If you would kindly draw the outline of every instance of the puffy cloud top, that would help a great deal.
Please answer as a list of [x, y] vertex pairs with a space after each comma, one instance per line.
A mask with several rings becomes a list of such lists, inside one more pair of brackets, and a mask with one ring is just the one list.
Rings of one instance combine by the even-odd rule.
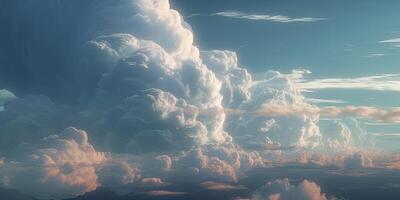
[[320, 187], [315, 183], [307, 180], [303, 180], [299, 185], [295, 186], [290, 184], [289, 179], [278, 179], [267, 183], [261, 187], [253, 193], [252, 200], [329, 200], [333, 200], [337, 198], [331, 197], [326, 197], [326, 194], [322, 193]]
[[[22, 189], [27, 193], [42, 197], [55, 197], [60, 198], [65, 197], [69, 197], [93, 190], [99, 185], [97, 178], [96, 167], [106, 161], [106, 154], [96, 151], [88, 141], [87, 132], [70, 127], [66, 129], [59, 135], [52, 135], [47, 137], [42, 140], [43, 143], [36, 148], [32, 146], [23, 148], [24, 149], [33, 149], [28, 152], [20, 152], [24, 155], [22, 160], [6, 162], [3, 167], [0, 174], [3, 178], [3, 185], [12, 188]], [[20, 170], [13, 170], [17, 168]]]

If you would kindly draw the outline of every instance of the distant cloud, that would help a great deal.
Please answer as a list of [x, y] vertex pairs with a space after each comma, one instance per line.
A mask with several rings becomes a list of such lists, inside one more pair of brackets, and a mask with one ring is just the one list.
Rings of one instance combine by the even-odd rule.
[[344, 104], [348, 102], [338, 99], [328, 99], [312, 98], [307, 98], [307, 101], [313, 103], [323, 103], [338, 104]]
[[385, 56], [385, 54], [379, 53], [372, 53], [374, 54], [370, 54], [365, 57], [372, 58]]
[[188, 194], [185, 192], [178, 192], [174, 191], [158, 190], [151, 190], [153, 191], [144, 192], [144, 194], [146, 194], [150, 196], [178, 196]]
[[290, 76], [298, 85], [303, 91], [311, 90], [330, 89], [362, 89], [366, 90], [387, 91], [400, 91], [400, 73], [394, 74], [382, 74], [367, 76], [351, 78], [337, 78], [315, 79], [311, 79], [311, 80], [304, 78], [304, 74], [310, 74], [310, 71], [298, 70], [294, 70]]
[[293, 18], [288, 16], [282, 15], [271, 15], [253, 14], [249, 14], [244, 12], [236, 11], [221, 11], [223, 12], [218, 12], [213, 14], [207, 15], [197, 14], [193, 14], [187, 17], [202, 16], [219, 16], [238, 19], [254, 20], [259, 21], [267, 21], [284, 23], [301, 22], [314, 22], [323, 20], [327, 20], [325, 18], [305, 17]]
[[226, 109], [225, 112], [230, 115], [243, 115], [266, 116], [301, 116], [306, 115], [308, 116], [317, 115], [325, 117], [333, 118], [349, 116], [351, 117], [367, 119], [374, 120], [380, 122], [385, 122], [400, 123], [400, 108], [396, 107], [385, 109], [380, 108], [376, 107], [362, 106], [350, 106], [340, 107], [334, 106], [318, 107], [305, 104], [295, 105], [268, 103], [261, 106], [261, 107], [256, 110], [251, 111], [247, 110], [237, 109]]
[[201, 183], [202, 184], [200, 185], [209, 190], [225, 191], [234, 190], [246, 190], [249, 189], [245, 187], [240, 185], [233, 185], [225, 183], [215, 182], [211, 181], [208, 181]]
[[394, 39], [382, 40], [384, 41], [378, 41], [381, 43], [400, 43], [400, 38], [392, 38]]
[[285, 179], [279, 179], [272, 181], [268, 182], [254, 192], [251, 199], [254, 200], [300, 200], [298, 199], [305, 200], [335, 200], [335, 197], [327, 197], [327, 195], [321, 191], [321, 187], [314, 182], [306, 180], [304, 180], [298, 185], [292, 185], [286, 177]]

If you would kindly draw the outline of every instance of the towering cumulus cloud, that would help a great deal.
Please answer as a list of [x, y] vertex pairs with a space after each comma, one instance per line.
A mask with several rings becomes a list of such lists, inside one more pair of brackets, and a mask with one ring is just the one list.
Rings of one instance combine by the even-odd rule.
[[[8, 98], [0, 98], [0, 159], [0, 185], [10, 188], [20, 189], [24, 192], [41, 197], [70, 197], [94, 190], [99, 186], [112, 187], [158, 180], [188, 178], [200, 181], [236, 181], [245, 170], [266, 165], [275, 158], [282, 161], [306, 150], [316, 151], [353, 146], [351, 133], [344, 123], [336, 126], [325, 134], [319, 126], [319, 112], [305, 112], [300, 115], [253, 115], [270, 104], [291, 107], [315, 108], [307, 103], [294, 82], [286, 75], [274, 71], [268, 72], [263, 80], [254, 81], [246, 69], [240, 67], [236, 54], [230, 51], [200, 51], [193, 43], [193, 35], [189, 26], [177, 11], [171, 9], [168, 0], [46, 0], [39, 1], [19, 0], [0, 1], [0, 89]], [[312, 156], [304, 156], [303, 162], [308, 162]], [[353, 165], [350, 158], [345, 165]], [[304, 188], [311, 183], [305, 182]], [[244, 110], [249, 111], [237, 115]], [[342, 153], [348, 149], [342, 148]]]

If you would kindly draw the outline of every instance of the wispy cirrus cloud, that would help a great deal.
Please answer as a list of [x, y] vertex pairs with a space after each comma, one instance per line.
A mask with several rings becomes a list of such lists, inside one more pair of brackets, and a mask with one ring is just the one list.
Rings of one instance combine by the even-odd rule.
[[385, 56], [385, 54], [381, 53], [373, 53], [366, 56], [368, 58], [373, 58]]
[[315, 79], [308, 79], [304, 77], [305, 74], [309, 74], [312, 72], [305, 70], [294, 70], [289, 76], [294, 80], [303, 91], [308, 91], [326, 89], [358, 89], [380, 91], [400, 91], [400, 73], [390, 74], [382, 74], [366, 76], [351, 78], [337, 78]]
[[391, 38], [393, 39], [382, 40], [384, 41], [379, 41], [379, 43], [399, 43], [400, 45], [400, 38]]
[[219, 12], [207, 15], [197, 14], [193, 14], [187, 17], [204, 16], [218, 16], [231, 18], [249, 20], [262, 21], [266, 21], [283, 23], [304, 22], [314, 22], [323, 20], [327, 20], [325, 18], [309, 17], [291, 17], [284, 15], [276, 15], [256, 14], [249, 14], [244, 12], [238, 11], [223, 11]]

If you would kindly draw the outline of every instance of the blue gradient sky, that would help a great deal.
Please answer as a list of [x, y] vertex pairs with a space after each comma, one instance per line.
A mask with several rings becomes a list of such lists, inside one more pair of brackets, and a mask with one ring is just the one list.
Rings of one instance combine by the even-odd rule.
[[[277, 70], [288, 74], [294, 69], [306, 69], [313, 73], [305, 75], [306, 81], [329, 78], [336, 79], [343, 78], [347, 80], [383, 74], [399, 74], [400, 58], [400, 43], [386, 41], [400, 37], [400, 23], [398, 23], [400, 5], [400, 1], [390, 0], [384, 2], [376, 1], [348, 1], [342, 0], [332, 1], [324, 0], [292, 1], [262, 0], [240, 1], [236, 0], [228, 1], [198, 1], [174, 0], [170, 3], [185, 16], [185, 20], [192, 26], [196, 43], [202, 49], [229, 49], [237, 52], [240, 63], [252, 73], [261, 74], [269, 70]], [[375, 90], [368, 87], [362, 89], [349, 87], [347, 88], [320, 88], [304, 93], [308, 98], [340, 101], [341, 106], [347, 105], [389, 107], [399, 107], [400, 92], [389, 89]], [[379, 146], [396, 149], [400, 141], [400, 136], [385, 136], [375, 137], [386, 133], [399, 133], [400, 126], [393, 124], [371, 123], [361, 120], [360, 124], [368, 135], [373, 135]], [[311, 22], [291, 22], [287, 23], [262, 20], [241, 19], [217, 15], [215, 13], [229, 11], [251, 15], [281, 15], [293, 18], [310, 17], [324, 19]], [[330, 102], [313, 102], [322, 106], [338, 105], [339, 104]], [[382, 79], [379, 83], [384, 84], [389, 80]], [[376, 83], [365, 83], [372, 85]]]

